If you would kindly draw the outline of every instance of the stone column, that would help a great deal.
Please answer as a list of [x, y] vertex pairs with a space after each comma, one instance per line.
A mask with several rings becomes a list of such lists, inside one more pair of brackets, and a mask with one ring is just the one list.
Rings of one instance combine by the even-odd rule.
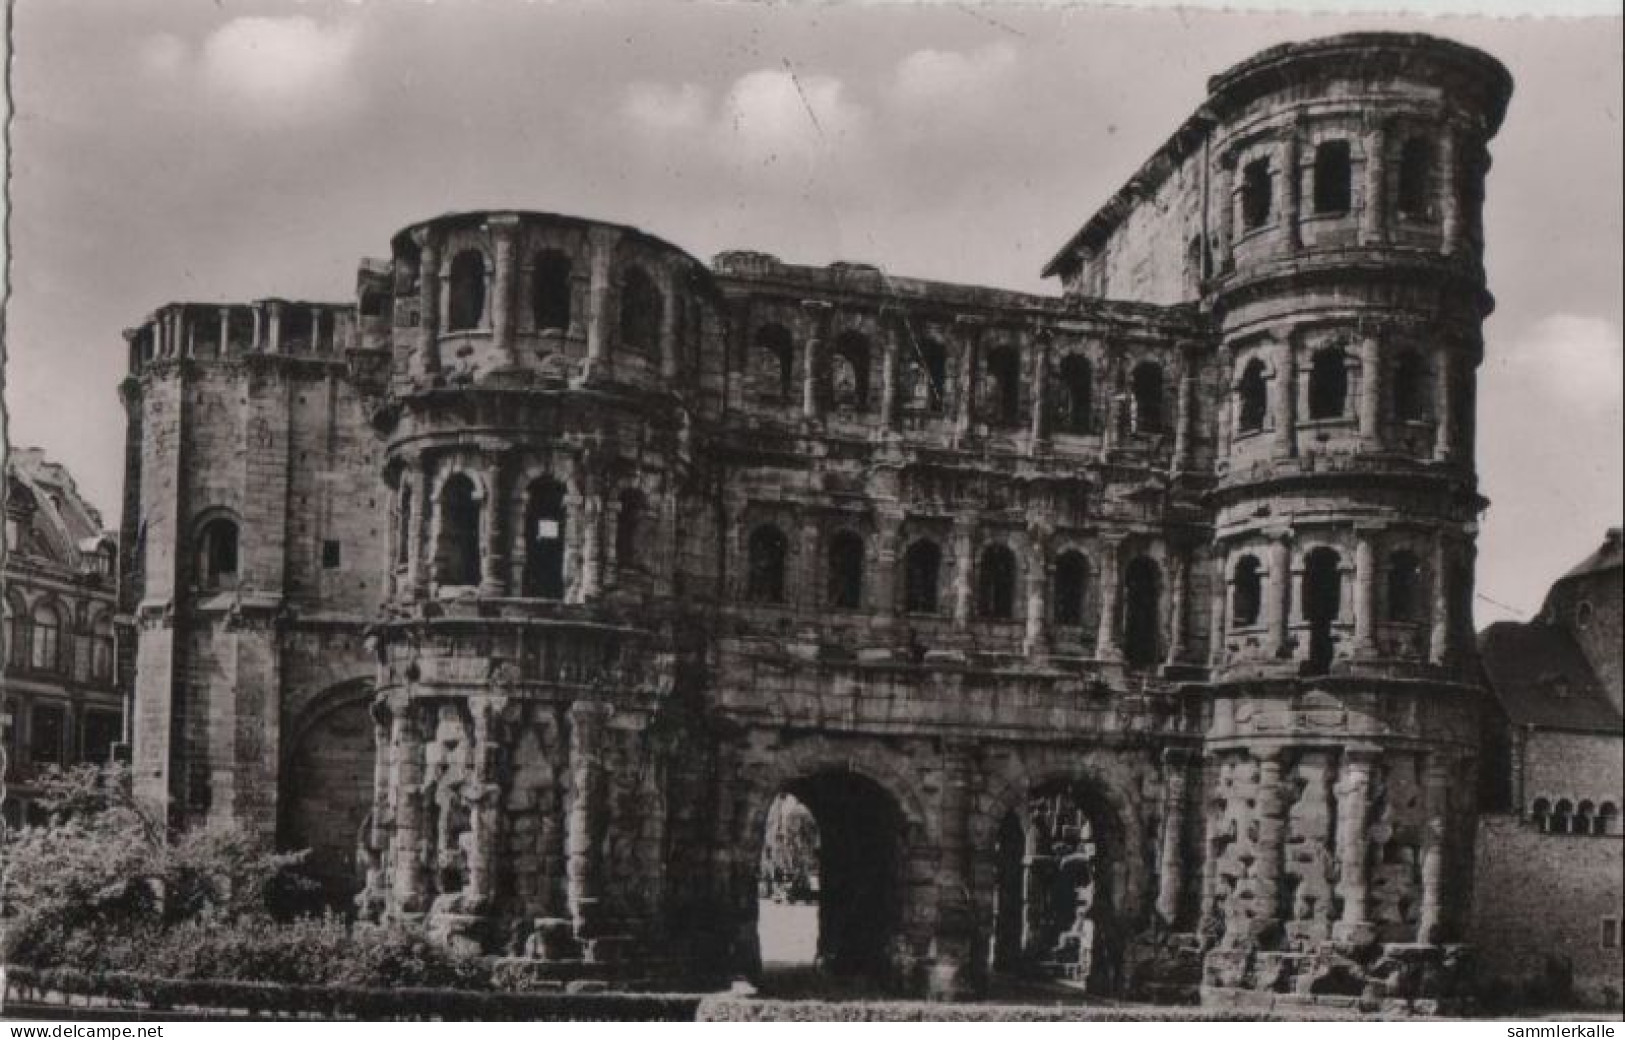
[[961, 342], [954, 430], [956, 442], [968, 436], [974, 418], [975, 404], [977, 359], [981, 329], [979, 320], [969, 315], [960, 315], [955, 319]]
[[972, 604], [973, 545], [972, 541], [973, 523], [961, 517], [954, 523], [953, 538], [955, 561], [952, 590], [953, 596], [953, 622], [956, 629], [963, 630], [968, 627]]
[[324, 311], [319, 307], [313, 306], [310, 310], [310, 321], [311, 335], [309, 349], [312, 354], [321, 354], [321, 339]]
[[423, 734], [412, 713], [410, 703], [403, 700], [394, 713], [391, 742], [395, 773], [392, 785], [395, 793], [393, 851], [394, 880], [392, 886], [395, 906], [402, 912], [417, 913], [425, 910], [422, 821], [424, 805], [422, 747]]
[[1356, 530], [1354, 620], [1354, 651], [1357, 656], [1370, 657], [1377, 653], [1375, 634], [1377, 588], [1378, 582], [1374, 532], [1364, 529]]
[[1174, 453], [1174, 472], [1187, 472], [1193, 468], [1193, 443], [1196, 418], [1196, 357], [1192, 349], [1188, 348], [1182, 352], [1180, 378], [1178, 390], [1178, 414], [1176, 418]]
[[1359, 430], [1362, 449], [1369, 452], [1380, 450], [1383, 445], [1381, 425], [1382, 380], [1382, 369], [1379, 345], [1375, 337], [1368, 335], [1361, 340], [1358, 351], [1361, 373], [1361, 395], [1359, 405]]
[[1273, 401], [1274, 422], [1273, 453], [1276, 458], [1288, 458], [1297, 455], [1296, 435], [1295, 354], [1290, 332], [1281, 338], [1277, 346], [1275, 378], [1271, 386]]
[[1255, 847], [1256, 892], [1259, 909], [1258, 916], [1253, 920], [1254, 938], [1282, 918], [1280, 882], [1283, 863], [1286, 806], [1281, 774], [1282, 768], [1282, 750], [1277, 747], [1263, 747], [1254, 752], [1259, 767], [1256, 805], [1257, 815], [1257, 837]]
[[1236, 204], [1234, 194], [1235, 169], [1233, 157], [1220, 161], [1215, 172], [1216, 198], [1216, 211], [1218, 219], [1218, 235], [1220, 242], [1218, 261], [1218, 273], [1226, 273], [1233, 269], [1233, 253], [1232, 249], [1235, 209]]
[[608, 376], [612, 368], [610, 353], [614, 315], [612, 306], [613, 290], [612, 280], [614, 255], [620, 238], [620, 230], [596, 225], [588, 231], [589, 253], [589, 287], [590, 313], [587, 328], [587, 357], [583, 376], [589, 380]]
[[1189, 614], [1188, 574], [1189, 564], [1187, 552], [1182, 548], [1169, 546], [1168, 562], [1170, 572], [1169, 593], [1167, 608], [1169, 634], [1165, 664], [1171, 666], [1180, 664], [1185, 656], [1188, 642], [1187, 633]]
[[796, 555], [799, 563], [795, 589], [788, 590], [787, 601], [797, 603], [810, 612], [817, 611], [828, 605], [827, 568], [820, 568], [820, 529], [816, 522], [809, 518], [803, 521], [799, 550]]
[[1372, 938], [1373, 930], [1367, 918], [1368, 896], [1367, 852], [1372, 771], [1380, 755], [1378, 747], [1355, 745], [1344, 748], [1341, 776], [1335, 790], [1337, 809], [1336, 853], [1338, 864], [1337, 894], [1342, 902], [1342, 916], [1334, 926], [1333, 936], [1340, 943], [1365, 943]]
[[1162, 751], [1164, 778], [1162, 810], [1162, 827], [1159, 844], [1158, 873], [1159, 880], [1156, 904], [1156, 911], [1164, 927], [1172, 932], [1178, 926], [1183, 879], [1183, 851], [1182, 838], [1185, 823], [1187, 767], [1190, 755], [1185, 749], [1169, 748]]
[[1360, 214], [1359, 239], [1362, 245], [1381, 244], [1387, 237], [1386, 160], [1387, 129], [1379, 119], [1371, 118], [1362, 139], [1362, 145], [1365, 155], [1364, 180], [1364, 203]]
[[882, 374], [882, 390], [880, 406], [882, 429], [891, 430], [897, 427], [899, 382], [898, 373], [900, 340], [907, 333], [904, 325], [905, 317], [900, 309], [888, 305], [881, 308], [881, 323], [884, 336]]
[[1437, 666], [1449, 663], [1453, 649], [1452, 640], [1454, 629], [1450, 584], [1452, 578], [1449, 547], [1443, 532], [1437, 532], [1434, 540], [1432, 566], [1432, 609], [1430, 641], [1430, 661]]
[[580, 939], [592, 939], [600, 922], [601, 882], [600, 840], [607, 822], [604, 818], [604, 728], [614, 709], [604, 702], [582, 700], [570, 705], [570, 746], [571, 798], [566, 823], [566, 887], [567, 903], [576, 937]]
[[1104, 661], [1120, 661], [1122, 656], [1119, 638], [1118, 615], [1119, 588], [1122, 580], [1120, 555], [1122, 540], [1119, 536], [1103, 538], [1101, 547], [1102, 564], [1099, 577], [1100, 593], [1100, 609], [1094, 658]]
[[602, 526], [603, 498], [598, 479], [589, 476], [581, 500], [580, 528], [581, 532], [581, 573], [578, 589], [579, 602], [589, 602], [599, 593], [602, 582], [603, 563]]
[[897, 613], [898, 603], [896, 587], [899, 562], [902, 518], [900, 514], [883, 513], [877, 517], [876, 542], [876, 564], [871, 585], [871, 609], [882, 619], [889, 619]]
[[222, 358], [228, 355], [230, 309], [222, 306], [219, 310], [219, 335], [217, 345], [217, 356]]
[[428, 229], [418, 229], [413, 236], [420, 248], [419, 269], [419, 322], [420, 342], [414, 366], [414, 374], [421, 376], [437, 371], [439, 367], [438, 340], [440, 324], [439, 314], [441, 285], [441, 240], [439, 234]]
[[1284, 531], [1276, 534], [1270, 541], [1269, 558], [1269, 599], [1266, 611], [1269, 616], [1268, 649], [1271, 655], [1277, 658], [1284, 658], [1290, 655], [1291, 608], [1292, 604], [1291, 539], [1290, 532]]
[[485, 596], [506, 596], [508, 586], [506, 542], [507, 534], [506, 517], [509, 491], [507, 467], [504, 455], [496, 454], [486, 466], [486, 482], [489, 490], [487, 503], [482, 511], [483, 534], [480, 593]]
[[265, 333], [264, 327], [265, 317], [262, 307], [257, 303], [251, 306], [251, 310], [253, 325], [251, 347], [251, 351], [258, 352], [264, 348]]
[[1210, 621], [1210, 635], [1209, 662], [1211, 667], [1218, 668], [1224, 664], [1227, 626], [1227, 614], [1230, 604], [1230, 593], [1227, 577], [1227, 560], [1223, 550], [1216, 550], [1217, 554], [1213, 562], [1213, 593], [1209, 596], [1212, 606], [1212, 615]]
[[418, 461], [416, 510], [411, 533], [412, 543], [409, 547], [408, 564], [409, 583], [414, 595], [420, 597], [427, 595], [434, 567], [432, 538], [434, 530], [433, 464], [427, 454], [419, 456]]
[[1048, 607], [1049, 531], [1039, 524], [1028, 526], [1027, 535], [1028, 548], [1025, 574], [1026, 610], [1023, 651], [1029, 657], [1043, 657], [1050, 649]]
[[937, 889], [938, 917], [929, 983], [931, 995], [938, 999], [962, 999], [972, 990], [971, 967], [974, 932], [973, 906], [970, 894], [970, 865], [969, 814], [974, 776], [971, 744], [956, 741], [948, 744], [944, 752], [941, 804], [941, 857], [938, 868]]
[[1034, 371], [1032, 379], [1032, 411], [1030, 425], [1029, 453], [1035, 453], [1047, 438], [1048, 408], [1048, 391], [1051, 338], [1047, 330], [1041, 330], [1035, 337]]
[[1435, 442], [1433, 456], [1434, 461], [1444, 463], [1453, 462], [1455, 455], [1454, 432], [1455, 388], [1455, 356], [1446, 348], [1439, 351], [1435, 359]]
[[662, 379], [668, 389], [673, 389], [679, 373], [680, 343], [680, 313], [681, 303], [678, 293], [678, 278], [667, 268], [659, 334], [659, 362]]
[[1302, 245], [1299, 223], [1300, 211], [1300, 128], [1295, 120], [1283, 132], [1283, 137], [1278, 147], [1278, 157], [1281, 173], [1281, 214], [1283, 239], [1288, 250], [1299, 250]]
[[281, 323], [283, 306], [283, 302], [273, 300], [268, 305], [269, 315], [267, 352], [271, 354], [280, 354], [282, 350]]
[[493, 703], [491, 699], [477, 698], [472, 705], [475, 774], [467, 795], [470, 801], [470, 847], [467, 859], [468, 873], [466, 890], [471, 901], [464, 908], [465, 913], [482, 913], [489, 910], [495, 889], [494, 872], [501, 816], [497, 808], [501, 794], [500, 781], [502, 748], [491, 732], [500, 702]]
[[803, 309], [807, 312], [811, 330], [804, 347], [803, 386], [803, 400], [802, 409], [804, 420], [815, 421], [821, 416], [823, 404], [821, 390], [822, 352], [823, 342], [827, 337], [829, 320], [833, 307], [825, 301], [807, 300], [802, 302]]
[[1102, 437], [1103, 448], [1109, 451], [1120, 445], [1123, 435], [1126, 395], [1120, 383], [1120, 364], [1117, 358], [1108, 355], [1103, 361], [1101, 375], [1106, 391], [1106, 414]]
[[1426, 822], [1424, 828], [1420, 862], [1421, 888], [1417, 943], [1434, 944], [1443, 941], [1448, 925], [1445, 916], [1443, 885], [1448, 854], [1447, 839], [1449, 824], [1449, 761], [1440, 751], [1431, 751], [1425, 758], [1423, 788]]
[[390, 780], [394, 766], [393, 713], [389, 704], [376, 700], [369, 705], [369, 713], [373, 721], [374, 739], [374, 762], [373, 789], [366, 844], [370, 854], [381, 856], [392, 815]]
[[1457, 136], [1454, 127], [1447, 124], [1441, 128], [1438, 141], [1438, 171], [1439, 181], [1436, 194], [1440, 204], [1441, 253], [1451, 256], [1461, 250], [1462, 244], [1462, 227], [1459, 196], [1458, 153]]
[[505, 214], [488, 218], [487, 227], [493, 247], [493, 285], [490, 311], [493, 346], [500, 360], [500, 366], [506, 368], [520, 367], [514, 340], [516, 280], [516, 259], [514, 245], [519, 223], [517, 215]]

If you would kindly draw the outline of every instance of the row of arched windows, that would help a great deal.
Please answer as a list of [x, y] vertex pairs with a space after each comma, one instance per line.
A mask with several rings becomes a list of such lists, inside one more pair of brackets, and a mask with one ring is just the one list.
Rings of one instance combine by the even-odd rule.
[[[1299, 592], [1304, 618], [1309, 627], [1309, 652], [1305, 667], [1312, 673], [1322, 673], [1329, 669], [1334, 653], [1333, 626], [1340, 618], [1342, 598], [1342, 560], [1340, 554], [1328, 547], [1320, 546], [1306, 553]], [[1231, 581], [1230, 628], [1244, 628], [1260, 624], [1264, 600], [1263, 567], [1256, 555], [1241, 555], [1232, 568]], [[1418, 565], [1411, 553], [1397, 553], [1396, 557], [1409, 557], [1408, 581], [1414, 578]], [[1413, 610], [1415, 595], [1412, 589], [1406, 608]]]
[[[533, 255], [527, 287], [530, 313], [536, 330], [567, 330], [571, 325], [573, 302], [573, 268], [569, 256], [558, 250], [544, 249]], [[476, 330], [488, 325], [489, 292], [485, 254], [478, 249], [464, 249], [454, 254], [448, 269], [447, 300], [444, 327], [447, 332]], [[665, 298], [652, 277], [642, 266], [634, 264], [622, 268], [618, 327], [622, 344], [633, 349], [651, 351], [657, 346]]]
[[[1131, 664], [1150, 665], [1158, 660], [1160, 626], [1160, 570], [1154, 560], [1141, 556], [1130, 562], [1123, 573], [1123, 652]], [[755, 526], [747, 540], [744, 597], [750, 602], [780, 605], [788, 601], [788, 539], [776, 524]], [[1000, 542], [984, 546], [974, 562], [972, 593], [975, 616], [985, 620], [1011, 620], [1016, 617], [1018, 562], [1014, 551]], [[832, 534], [826, 549], [825, 604], [836, 609], [863, 609], [865, 593], [866, 547], [862, 536], [849, 530]], [[902, 611], [911, 615], [938, 615], [944, 608], [940, 587], [944, 555], [938, 543], [928, 537], [913, 540], [902, 553]], [[1078, 550], [1065, 550], [1055, 557], [1048, 607], [1050, 619], [1059, 627], [1083, 626], [1091, 571], [1087, 557]]]
[[[1413, 622], [1421, 620], [1424, 603], [1422, 589], [1423, 571], [1420, 557], [1410, 550], [1402, 549], [1389, 554], [1384, 571], [1386, 619], [1395, 622]], [[1231, 626], [1237, 628], [1245, 628], [1259, 623], [1262, 611], [1263, 595], [1263, 566], [1256, 556], [1249, 554], [1240, 557], [1232, 569]], [[1304, 600], [1306, 605], [1311, 602], [1307, 585], [1311, 574], [1325, 574], [1328, 580], [1340, 572], [1341, 562], [1334, 550], [1320, 548], [1311, 552], [1308, 561], [1321, 558], [1326, 564], [1318, 569], [1306, 566]], [[1329, 604], [1333, 600], [1328, 591], [1326, 598]]]
[[1567, 798], [1561, 798], [1555, 801], [1543, 797], [1535, 799], [1531, 808], [1531, 819], [1541, 832], [1550, 834], [1603, 836], [1616, 833], [1619, 821], [1618, 807], [1612, 801], [1604, 801], [1599, 805], [1589, 800], [1581, 800], [1577, 803]]
[[96, 615], [82, 631], [75, 631], [65, 609], [47, 599], [38, 600], [31, 608], [20, 600], [8, 596], [0, 601], [4, 607], [5, 660], [8, 668], [15, 671], [55, 675], [103, 683], [110, 682], [113, 676], [113, 627], [110, 613], [104, 611]]
[[[1436, 159], [1433, 143], [1424, 137], [1412, 136], [1403, 141], [1399, 151], [1393, 208], [1401, 217], [1412, 220], [1430, 220], [1435, 218], [1434, 185]], [[1311, 213], [1315, 216], [1339, 216], [1349, 213], [1353, 204], [1353, 161], [1351, 143], [1346, 139], [1327, 139], [1315, 145], [1312, 163]], [[1243, 164], [1238, 192], [1243, 231], [1262, 228], [1270, 221], [1275, 209], [1275, 183], [1270, 157], [1264, 156]]]
[[[841, 412], [864, 412], [874, 407], [871, 380], [873, 350], [869, 336], [850, 330], [837, 337], [815, 376], [815, 392], [822, 406]], [[944, 414], [948, 403], [948, 351], [940, 341], [907, 335], [900, 349], [898, 403], [907, 410], [928, 414]], [[1023, 423], [1023, 360], [1017, 348], [1003, 344], [985, 352], [977, 401], [979, 416], [995, 426], [1014, 426]], [[800, 399], [800, 382], [792, 333], [783, 325], [769, 323], [757, 329], [752, 366], [754, 390], [759, 399], [774, 404]], [[1096, 432], [1093, 367], [1088, 358], [1074, 354], [1062, 359], [1051, 384], [1049, 406], [1057, 432], [1083, 434]], [[1163, 432], [1165, 378], [1161, 365], [1148, 361], [1137, 365], [1129, 375], [1127, 426], [1131, 433]]]
[[[1316, 352], [1312, 357], [1307, 377], [1307, 417], [1311, 422], [1344, 418], [1348, 411], [1350, 358], [1342, 347], [1329, 347]], [[1426, 367], [1417, 351], [1405, 351], [1393, 359], [1387, 378], [1387, 405], [1392, 419], [1401, 423], [1425, 420], [1428, 401]], [[1262, 431], [1269, 415], [1268, 370], [1263, 359], [1253, 358], [1244, 368], [1236, 388], [1236, 424], [1238, 432], [1244, 434]]]

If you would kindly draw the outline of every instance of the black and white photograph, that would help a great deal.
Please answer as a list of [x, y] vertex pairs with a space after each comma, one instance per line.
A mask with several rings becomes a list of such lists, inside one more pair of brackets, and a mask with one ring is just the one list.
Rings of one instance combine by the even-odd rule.
[[0, 589], [0, 1019], [140, 1029], [8, 1036], [200, 1037], [224, 1024], [662, 1022], [1161, 1023], [1240, 1036], [1245, 1023], [1365, 1022], [1487, 1036], [1616, 1036], [1625, 992], [1625, 644], [1624, 21], [1619, 2], [1341, 5], [457, 0], [10, 0], [5, 6], [4, 531]]

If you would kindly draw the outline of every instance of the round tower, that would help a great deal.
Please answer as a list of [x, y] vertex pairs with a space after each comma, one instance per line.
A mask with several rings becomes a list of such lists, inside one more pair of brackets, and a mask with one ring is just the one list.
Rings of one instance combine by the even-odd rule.
[[1482, 353], [1481, 323], [1492, 306], [1482, 267], [1482, 205], [1488, 142], [1500, 125], [1512, 86], [1507, 70], [1485, 54], [1435, 37], [1358, 34], [1268, 49], [1210, 81], [1210, 295], [1228, 387], [1220, 411], [1214, 511], [1218, 602], [1213, 617], [1213, 675], [1203, 904], [1206, 988], [1413, 996], [1405, 980], [1450, 978], [1470, 891], [1477, 688], [1471, 620], [1473, 555], [1480, 498], [1473, 464], [1474, 378]]
[[394, 237], [390, 261], [362, 268], [359, 307], [361, 337], [391, 349], [390, 394], [374, 421], [387, 438], [383, 475], [390, 499], [384, 617], [375, 630], [379, 669], [374, 715], [378, 755], [373, 816], [362, 842], [369, 865], [363, 912], [395, 919], [422, 919], [446, 938], [485, 950], [527, 953], [540, 962], [609, 964], [646, 945], [660, 912], [668, 788], [658, 734], [675, 680], [679, 486], [689, 477], [688, 429], [697, 400], [700, 340], [716, 330], [712, 290], [704, 267], [679, 249], [630, 228], [535, 213], [487, 212], [443, 216], [407, 228]]

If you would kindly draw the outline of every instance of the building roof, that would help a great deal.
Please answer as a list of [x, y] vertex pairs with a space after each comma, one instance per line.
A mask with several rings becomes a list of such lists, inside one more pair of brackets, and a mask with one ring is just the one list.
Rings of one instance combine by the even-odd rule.
[[1541, 623], [1497, 622], [1479, 635], [1479, 650], [1487, 683], [1512, 723], [1561, 730], [1621, 734], [1625, 721], [1609, 700], [1600, 681], [1572, 635], [1563, 627]]
[[1625, 565], [1625, 552], [1622, 552], [1622, 528], [1614, 527], [1607, 530], [1602, 546], [1562, 576], [1561, 580], [1618, 569]]
[[7, 549], [20, 557], [52, 562], [79, 570], [85, 556], [112, 542], [112, 535], [104, 529], [100, 513], [80, 494], [72, 477], [63, 465], [49, 461], [39, 448], [12, 448], [6, 457], [7, 509], [28, 517], [26, 528], [19, 533], [18, 544]]

